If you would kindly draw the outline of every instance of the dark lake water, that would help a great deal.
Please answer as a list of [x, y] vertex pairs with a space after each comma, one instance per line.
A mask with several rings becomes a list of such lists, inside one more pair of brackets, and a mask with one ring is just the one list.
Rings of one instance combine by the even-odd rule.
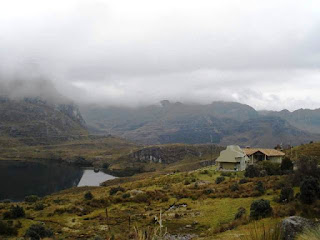
[[101, 171], [97, 173], [90, 169], [85, 169], [62, 164], [51, 163], [19, 162], [0, 161], [0, 200], [9, 199], [13, 201], [18, 201], [23, 200], [25, 196], [32, 195], [43, 196], [69, 188], [77, 186], [99, 186], [99, 184], [107, 180], [116, 178]]

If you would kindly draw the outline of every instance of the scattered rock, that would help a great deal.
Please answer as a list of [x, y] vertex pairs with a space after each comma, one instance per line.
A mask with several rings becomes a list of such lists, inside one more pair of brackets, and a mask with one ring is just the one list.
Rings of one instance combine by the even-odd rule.
[[141, 190], [134, 189], [130, 191], [130, 195], [133, 196], [134, 196], [145, 193], [145, 192]]
[[281, 227], [283, 232], [284, 238], [284, 240], [294, 240], [297, 234], [301, 233], [305, 228], [310, 228], [315, 227], [316, 223], [308, 219], [297, 216], [294, 216], [286, 218], [281, 222]]

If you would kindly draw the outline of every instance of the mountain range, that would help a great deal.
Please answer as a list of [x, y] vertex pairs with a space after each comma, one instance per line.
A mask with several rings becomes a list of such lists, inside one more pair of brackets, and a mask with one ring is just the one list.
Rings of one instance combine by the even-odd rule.
[[0, 97], [0, 145], [13, 144], [40, 145], [53, 144], [86, 137], [90, 134], [114, 135], [139, 144], [149, 145], [177, 143], [197, 144], [212, 143], [222, 145], [236, 144], [241, 146], [264, 147], [274, 147], [279, 144], [288, 145], [298, 145], [312, 141], [320, 141], [320, 109], [313, 110], [303, 109], [292, 112], [287, 110], [279, 111], [258, 111], [247, 105], [234, 102], [215, 102], [206, 105], [194, 104], [186, 104], [178, 102], [172, 103], [167, 100], [162, 101], [156, 105], [142, 106], [137, 108], [88, 106], [79, 108], [71, 102], [62, 102], [56, 103], [39, 98], [25, 98], [18, 100]]
[[38, 145], [59, 143], [60, 142], [74, 139], [78, 139], [82, 136], [87, 136], [88, 132], [86, 128], [86, 124], [77, 106], [71, 103], [61, 103], [57, 104], [38, 98], [25, 98], [17, 100], [13, 100], [6, 97], [0, 97], [0, 141], [1, 145], [11, 144]]
[[83, 116], [87, 123], [90, 130], [96, 132], [106, 132], [138, 143], [147, 144], [188, 143], [188, 144], [205, 143], [211, 143], [223, 145], [236, 144], [241, 146], [264, 147], [274, 147], [278, 144], [287, 145], [297, 145], [320, 139], [320, 110], [298, 110], [294, 112], [285, 111], [257, 111], [253, 108], [247, 105], [234, 102], [215, 102], [206, 105], [192, 104], [185, 104], [178, 102], [174, 103], [164, 100], [160, 104], [135, 108], [115, 107], [90, 107], [82, 108]]

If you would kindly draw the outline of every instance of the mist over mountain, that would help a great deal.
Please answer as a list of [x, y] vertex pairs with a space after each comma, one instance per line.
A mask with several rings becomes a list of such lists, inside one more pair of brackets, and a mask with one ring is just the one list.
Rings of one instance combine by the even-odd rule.
[[88, 134], [85, 121], [84, 121], [77, 105], [67, 98], [61, 95], [55, 88], [51, 81], [34, 78], [27, 81], [18, 79], [0, 82], [0, 141], [1, 145], [14, 144], [39, 145], [57, 143], [73, 139], [77, 139]]

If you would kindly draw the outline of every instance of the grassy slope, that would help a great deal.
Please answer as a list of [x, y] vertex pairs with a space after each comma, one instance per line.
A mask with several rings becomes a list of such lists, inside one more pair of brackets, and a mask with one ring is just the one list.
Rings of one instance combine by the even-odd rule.
[[[236, 193], [229, 190], [230, 185], [242, 178], [241, 174], [232, 178], [226, 177], [226, 181], [218, 185], [214, 182], [218, 175], [212, 167], [191, 172], [151, 176], [121, 184], [126, 193], [131, 193], [131, 198], [123, 198], [124, 191], [111, 196], [108, 194], [111, 187], [81, 188], [74, 188], [46, 197], [41, 200], [47, 207], [41, 211], [34, 211], [34, 204], [21, 203], [27, 211], [27, 219], [20, 219], [23, 227], [19, 231], [20, 237], [31, 223], [44, 222], [56, 232], [60, 238], [67, 239], [93, 237], [97, 235], [104, 237], [115, 235], [117, 239], [127, 239], [128, 235], [134, 231], [133, 226], [142, 229], [155, 226], [152, 222], [155, 216], [159, 216], [160, 210], [162, 211], [163, 223], [168, 232], [172, 234], [196, 234], [203, 239], [210, 239], [214, 236], [224, 239], [229, 239], [230, 234], [235, 234], [245, 226], [241, 226], [235, 230], [217, 235], [217, 230], [223, 224], [231, 222], [239, 207], [245, 207], [249, 211], [250, 205], [253, 200], [263, 198], [270, 200], [280, 193], [271, 189], [279, 177], [272, 177], [260, 178], [268, 189], [267, 194], [259, 197], [255, 197], [254, 184], [258, 179], [240, 186], [240, 190]], [[83, 196], [89, 190], [94, 194], [94, 200], [85, 200]], [[5, 204], [0, 204], [0, 215], [9, 207]], [[172, 210], [167, 210], [173, 205], [186, 204], [186, 207], [179, 207]], [[203, 193], [207, 189], [213, 189], [214, 193], [208, 195]], [[106, 219], [106, 207], [108, 210], [109, 220]], [[278, 203], [272, 202], [273, 207], [278, 207]], [[130, 231], [128, 222], [129, 216], [131, 220]], [[267, 219], [266, 222], [271, 223], [274, 219]], [[189, 180], [190, 184], [186, 185], [185, 180]]]
[[296, 160], [300, 158], [298, 157], [304, 156], [308, 156], [320, 159], [320, 142], [314, 142], [316, 143], [311, 143], [298, 146], [293, 148], [289, 150], [286, 150], [286, 154], [292, 158], [290, 159]]

